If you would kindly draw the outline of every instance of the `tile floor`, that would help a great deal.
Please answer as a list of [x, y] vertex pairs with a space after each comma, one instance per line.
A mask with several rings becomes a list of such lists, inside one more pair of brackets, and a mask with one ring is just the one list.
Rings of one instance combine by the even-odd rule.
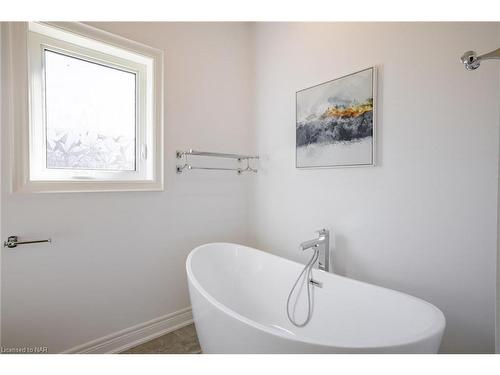
[[125, 351], [121, 354], [197, 354], [201, 353], [201, 349], [198, 340], [194, 324], [191, 324], [187, 326], [132, 348]]

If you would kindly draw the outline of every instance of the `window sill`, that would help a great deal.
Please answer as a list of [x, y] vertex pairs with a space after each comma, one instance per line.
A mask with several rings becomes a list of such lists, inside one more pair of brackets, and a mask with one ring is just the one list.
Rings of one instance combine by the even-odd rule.
[[162, 182], [130, 181], [84, 181], [80, 182], [68, 181], [30, 181], [22, 184], [16, 189], [15, 188], [14, 193], [61, 193], [96, 192], [116, 192], [139, 191], [163, 191], [164, 189]]

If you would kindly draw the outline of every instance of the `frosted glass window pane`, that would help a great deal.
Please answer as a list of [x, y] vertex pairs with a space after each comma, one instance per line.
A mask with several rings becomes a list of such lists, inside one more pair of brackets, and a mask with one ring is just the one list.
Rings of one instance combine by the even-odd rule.
[[136, 144], [136, 74], [94, 63], [47, 50], [45, 50], [45, 85], [46, 99], [47, 168], [83, 169], [98, 170], [136, 170], [135, 150]]

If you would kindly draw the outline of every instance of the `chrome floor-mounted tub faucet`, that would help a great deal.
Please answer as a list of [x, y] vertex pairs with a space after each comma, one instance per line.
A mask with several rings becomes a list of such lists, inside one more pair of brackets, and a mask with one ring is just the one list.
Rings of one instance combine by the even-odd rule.
[[332, 272], [330, 268], [330, 251], [329, 238], [330, 240], [329, 230], [325, 229], [322, 229], [318, 231], [318, 238], [307, 241], [300, 244], [300, 249], [304, 251], [311, 248], [317, 248], [319, 251], [319, 269], [328, 272]]

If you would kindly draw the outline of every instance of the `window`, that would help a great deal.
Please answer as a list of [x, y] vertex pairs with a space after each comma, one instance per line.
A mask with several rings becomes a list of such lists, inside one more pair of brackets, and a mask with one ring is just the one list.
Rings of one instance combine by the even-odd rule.
[[81, 24], [67, 23], [60, 25], [37, 23], [28, 23], [27, 40], [28, 83], [30, 96], [28, 130], [25, 145], [28, 152], [23, 154], [28, 158], [21, 190], [30, 191], [78, 191], [161, 190], [163, 186], [162, 165], [162, 55], [159, 51]]
[[137, 75], [133, 72], [126, 71], [74, 57], [45, 48], [44, 52], [45, 70], [45, 87], [46, 169], [62, 168], [66, 169], [132, 171], [136, 170], [135, 142], [136, 138], [136, 83]]

